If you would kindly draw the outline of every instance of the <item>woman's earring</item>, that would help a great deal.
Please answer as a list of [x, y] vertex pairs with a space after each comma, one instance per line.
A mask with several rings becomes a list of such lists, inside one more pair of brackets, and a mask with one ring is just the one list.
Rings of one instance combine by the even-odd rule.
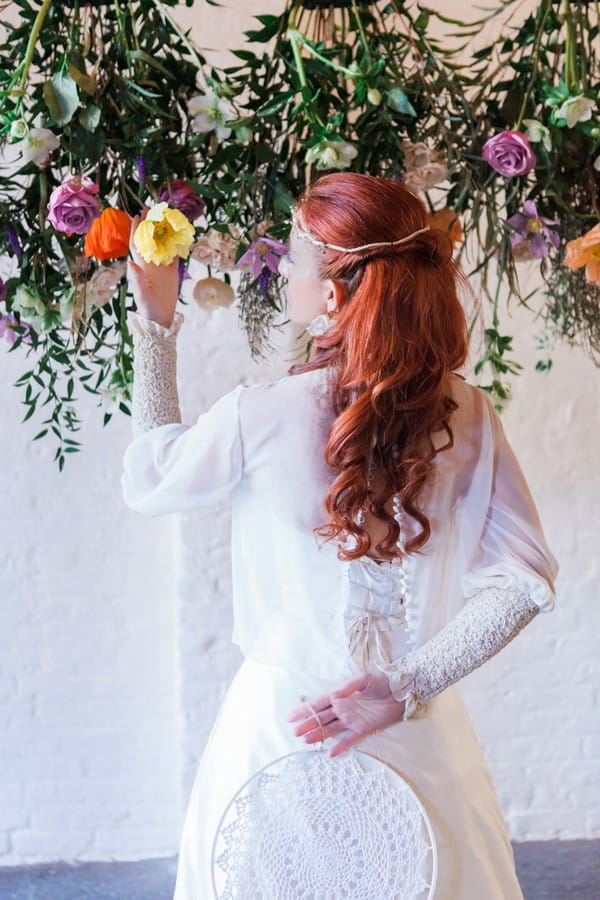
[[327, 313], [321, 314], [317, 316], [306, 326], [306, 330], [311, 336], [316, 337], [325, 333], [331, 325], [333, 320], [328, 314], [337, 311], [337, 306], [335, 297], [332, 297], [327, 300]]
[[320, 336], [327, 331], [332, 323], [332, 321], [327, 314], [320, 314], [314, 318], [306, 327], [306, 330], [311, 336], [316, 337]]
[[325, 333], [331, 325], [333, 320], [328, 314], [329, 313], [337, 312], [337, 305], [335, 297], [331, 297], [326, 301], [327, 313], [321, 314], [317, 316], [306, 326], [306, 330], [311, 336], [316, 337]]

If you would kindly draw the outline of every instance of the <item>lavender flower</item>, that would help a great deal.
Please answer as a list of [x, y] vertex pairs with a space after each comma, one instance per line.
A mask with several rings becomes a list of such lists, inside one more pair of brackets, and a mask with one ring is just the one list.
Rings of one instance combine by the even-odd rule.
[[16, 231], [12, 225], [9, 222], [6, 226], [6, 235], [10, 246], [17, 259], [20, 261], [22, 257], [22, 249], [20, 241]]
[[523, 205], [523, 211], [512, 216], [507, 220], [507, 224], [515, 230], [515, 234], [511, 235], [510, 240], [513, 248], [523, 244], [526, 240], [533, 256], [539, 259], [545, 259], [548, 255], [550, 246], [557, 248], [560, 244], [560, 237], [547, 226], [558, 225], [559, 221], [539, 216], [535, 202], [531, 200], [526, 200]]
[[265, 268], [271, 273], [276, 274], [279, 269], [279, 264], [281, 257], [287, 254], [288, 248], [283, 244], [275, 239], [264, 237], [259, 237], [251, 244], [249, 248], [242, 256], [236, 265], [236, 268], [247, 270], [252, 270], [253, 280], [259, 279]]
[[147, 175], [147, 165], [145, 157], [141, 154], [137, 154], [135, 158], [136, 176], [137, 181], [141, 184], [145, 182]]
[[23, 340], [29, 340], [29, 330], [30, 326], [24, 322], [19, 322], [15, 316], [11, 313], [5, 313], [0, 316], [0, 338], [5, 337], [8, 342], [11, 346], [15, 343], [19, 336], [19, 333], [14, 330], [14, 326], [20, 326], [26, 329], [23, 333]]

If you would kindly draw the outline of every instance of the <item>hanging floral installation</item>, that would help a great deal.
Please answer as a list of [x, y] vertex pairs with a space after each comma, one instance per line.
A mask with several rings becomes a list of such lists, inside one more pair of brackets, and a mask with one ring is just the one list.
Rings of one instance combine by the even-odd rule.
[[[519, 0], [500, 0], [477, 21], [462, 22], [412, 2], [360, 2], [354, 0], [287, 2], [280, 15], [262, 15], [228, 68], [211, 67], [173, 18], [174, 0], [100, 0], [93, 3], [16, 0], [21, 21], [7, 28], [0, 59], [0, 332], [8, 352], [23, 352], [29, 365], [16, 384], [24, 393], [25, 421], [38, 412], [44, 428], [33, 438], [54, 437], [59, 468], [79, 447], [76, 387], [98, 396], [106, 425], [116, 408], [128, 414], [132, 387], [132, 344], [125, 317], [133, 302], [126, 289], [125, 266], [132, 217], [150, 208], [136, 235], [137, 248], [158, 264], [178, 256], [182, 283], [192, 259], [205, 266], [205, 275], [194, 283], [190, 295], [205, 310], [228, 306], [235, 301], [254, 356], [268, 353], [270, 331], [286, 322], [279, 259], [286, 251], [293, 200], [318, 174], [348, 169], [403, 181], [422, 196], [430, 211], [430, 224], [449, 231], [458, 260], [487, 301], [474, 311], [473, 330], [483, 320], [483, 343], [476, 371], [499, 404], [508, 396], [507, 378], [519, 371], [503, 321], [506, 299], [529, 304], [519, 282], [524, 263], [539, 268], [544, 342], [561, 338], [584, 347], [597, 362], [600, 351], [600, 224], [599, 3], [542, 0], [527, 14]], [[496, 37], [487, 47], [472, 43], [491, 19]], [[537, 368], [550, 367], [549, 348]], [[453, 44], [435, 35], [451, 31]]]

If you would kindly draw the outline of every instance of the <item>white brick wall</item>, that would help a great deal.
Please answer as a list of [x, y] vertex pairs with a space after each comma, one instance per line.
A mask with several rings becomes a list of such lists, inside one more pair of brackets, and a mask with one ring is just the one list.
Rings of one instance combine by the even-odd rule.
[[[129, 420], [116, 418], [105, 430], [90, 395], [82, 397], [84, 453], [72, 455], [62, 476], [58, 474], [50, 444], [31, 444], [38, 423], [19, 424], [24, 412], [12, 384], [25, 368], [25, 356], [0, 353], [0, 406], [3, 416], [2, 564], [0, 658], [0, 865], [58, 859], [131, 859], [174, 853], [190, 782], [219, 703], [241, 657], [230, 642], [231, 626], [228, 542], [229, 521], [226, 507], [163, 519], [144, 518], [123, 507], [119, 484], [122, 455], [129, 439]], [[598, 837], [600, 833], [597, 761], [600, 749], [598, 698], [600, 668], [594, 636], [598, 626], [598, 552], [593, 526], [600, 499], [597, 459], [598, 420], [597, 407], [598, 372], [581, 351], [557, 348], [554, 369], [544, 376], [533, 372], [535, 327], [527, 315], [516, 314], [517, 356], [528, 363], [524, 374], [514, 382], [514, 399], [504, 423], [536, 497], [549, 540], [561, 562], [558, 611], [538, 619], [501, 655], [466, 680], [464, 691], [488, 759], [514, 839]], [[233, 309], [212, 315], [189, 306], [180, 342], [180, 384], [184, 419], [188, 421], [242, 378], [275, 377], [289, 365], [289, 352], [263, 367], [251, 362]], [[200, 44], [217, 46], [225, 33], [233, 47], [243, 26], [239, 7], [220, 10], [201, 3], [179, 15], [194, 27]], [[279, 0], [251, 0], [243, 13], [280, 9]]]

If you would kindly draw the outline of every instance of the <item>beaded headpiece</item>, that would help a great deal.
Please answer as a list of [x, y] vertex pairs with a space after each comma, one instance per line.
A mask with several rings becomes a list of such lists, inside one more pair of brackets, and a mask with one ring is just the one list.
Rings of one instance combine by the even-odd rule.
[[430, 226], [426, 226], [396, 240], [374, 242], [354, 247], [345, 247], [322, 241], [317, 238], [309, 231], [298, 222], [296, 207], [292, 211], [292, 226], [300, 238], [307, 240], [316, 247], [331, 249], [344, 253], [353, 253], [375, 248], [381, 247], [401, 245], [430, 230]]

